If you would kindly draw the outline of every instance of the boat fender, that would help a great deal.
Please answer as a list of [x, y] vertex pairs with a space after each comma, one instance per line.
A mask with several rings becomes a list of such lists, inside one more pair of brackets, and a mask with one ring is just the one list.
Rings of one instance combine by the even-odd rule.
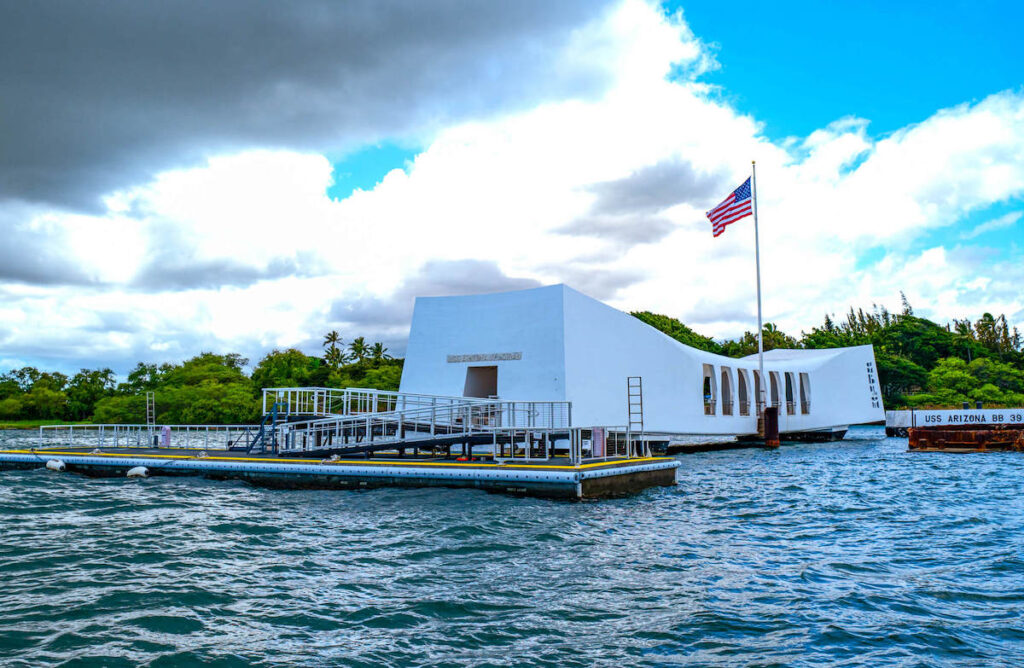
[[66, 466], [64, 462], [58, 459], [52, 459], [46, 462], [46, 468], [53, 471], [62, 472], [66, 470]]
[[199, 459], [204, 458], [208, 456], [207, 452], [204, 450], [198, 453], [198, 454], [194, 456]]
[[127, 477], [132, 478], [145, 478], [149, 476], [148, 468], [143, 466], [137, 466], [132, 468], [127, 471]]

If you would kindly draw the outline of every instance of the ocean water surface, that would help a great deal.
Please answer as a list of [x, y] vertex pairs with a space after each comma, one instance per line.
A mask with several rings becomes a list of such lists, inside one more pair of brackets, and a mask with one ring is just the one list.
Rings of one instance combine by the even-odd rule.
[[[906, 453], [906, 439], [890, 439], [873, 427], [855, 428], [843, 443], [712, 452], [680, 456], [679, 485], [611, 501], [575, 503], [509, 497], [468, 490], [281, 491], [194, 478], [92, 479], [40, 470], [0, 472], [0, 666], [275, 666], [738, 665], [931, 666], [1024, 665], [1024, 454], [957, 455]], [[0, 431], [0, 445], [11, 446], [32, 434]]]

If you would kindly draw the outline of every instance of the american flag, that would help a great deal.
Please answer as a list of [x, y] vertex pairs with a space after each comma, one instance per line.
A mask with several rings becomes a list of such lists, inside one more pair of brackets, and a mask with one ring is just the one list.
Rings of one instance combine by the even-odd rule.
[[723, 233], [726, 226], [752, 213], [752, 200], [751, 181], [749, 177], [744, 183], [731, 193], [728, 197], [712, 210], [705, 212], [712, 225], [714, 238]]

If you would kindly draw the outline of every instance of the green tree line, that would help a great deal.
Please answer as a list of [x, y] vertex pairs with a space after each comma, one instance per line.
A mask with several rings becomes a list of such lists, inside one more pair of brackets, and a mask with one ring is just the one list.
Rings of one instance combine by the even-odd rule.
[[247, 375], [248, 360], [237, 354], [202, 353], [179, 364], [138, 363], [121, 383], [111, 369], [83, 369], [73, 376], [26, 367], [0, 375], [0, 420], [42, 420], [87, 421], [98, 423], [144, 423], [146, 418], [146, 392], [154, 391], [156, 422], [164, 424], [218, 424], [253, 423], [262, 413], [262, 388], [289, 386], [357, 387], [398, 390], [403, 360], [392, 358], [382, 343], [368, 343], [360, 336], [346, 346], [336, 331], [325, 336], [323, 357], [310, 356], [296, 349], [274, 350], [261, 359]]
[[[136, 423], [145, 422], [145, 392], [154, 391], [157, 423], [249, 423], [259, 418], [262, 388], [289, 386], [358, 387], [397, 390], [404, 360], [392, 358], [382, 343], [369, 343], [361, 336], [345, 345], [337, 331], [324, 335], [322, 356], [310, 356], [296, 349], [274, 350], [261, 359], [247, 375], [248, 360], [236, 354], [202, 353], [179, 364], [138, 363], [121, 383], [111, 369], [83, 369], [72, 376], [25, 367], [0, 375], [0, 420], [46, 420]], [[957, 407], [964, 401], [982, 401], [989, 406], [1024, 406], [1024, 355], [1020, 333], [1002, 316], [983, 315], [978, 321], [958, 320], [943, 326], [915, 315], [907, 300], [898, 314], [876, 306], [871, 311], [851, 308], [842, 320], [826, 314], [822, 324], [795, 338], [767, 322], [763, 331], [765, 348], [823, 348], [873, 345], [886, 407]], [[735, 339], [720, 341], [699, 334], [675, 318], [648, 312], [633, 312], [635, 317], [689, 346], [736, 358], [757, 353], [757, 334], [749, 331]]]
[[[876, 305], [869, 311], [851, 308], [842, 320], [826, 314], [822, 324], [796, 337], [783, 333], [772, 323], [765, 324], [763, 331], [764, 349], [787, 348], [829, 348], [872, 344], [883, 392], [883, 402], [887, 408], [916, 407], [925, 408], [958, 407], [964, 402], [981, 401], [990, 406], [1024, 406], [1024, 352], [1020, 333], [1009, 325], [1005, 315], [984, 314], [976, 321], [956, 320], [944, 326], [916, 315], [904, 296], [902, 310], [896, 314]], [[757, 333], [748, 331], [737, 339], [718, 341], [701, 335], [674, 318], [649, 312], [633, 312], [634, 316], [684, 344], [711, 352], [737, 358], [757, 354]]]

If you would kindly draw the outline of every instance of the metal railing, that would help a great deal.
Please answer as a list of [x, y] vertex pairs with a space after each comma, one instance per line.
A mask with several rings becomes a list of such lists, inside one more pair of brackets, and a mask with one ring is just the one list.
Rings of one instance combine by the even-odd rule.
[[722, 400], [722, 415], [732, 415], [733, 411], [733, 402], [729, 400]]
[[541, 429], [519, 430], [514, 428], [509, 430], [491, 430], [492, 443], [488, 444], [495, 462], [504, 463], [539, 461], [546, 461], [559, 456], [560, 451], [567, 455], [569, 445], [568, 432], [564, 430]]
[[716, 415], [716, 401], [712, 399], [711, 400], [705, 399], [704, 404], [704, 415]]
[[739, 401], [739, 416], [748, 416], [750, 412], [750, 401]]
[[568, 457], [571, 464], [576, 465], [586, 462], [649, 456], [647, 446], [641, 434], [632, 433], [627, 425], [606, 427], [576, 428], [570, 430], [570, 439]]
[[94, 424], [90, 425], [42, 425], [39, 430], [39, 441], [43, 446], [88, 447], [200, 449], [207, 450], [227, 450], [233, 446], [240, 447], [248, 445], [260, 429], [260, 425], [157, 425], [135, 424]]
[[786, 409], [787, 415], [796, 415], [796, 402], [789, 400], [791, 401], [786, 401]]
[[801, 401], [801, 413], [804, 414], [809, 414], [810, 412], [810, 401]]
[[513, 430], [506, 440], [495, 439], [492, 452], [495, 462], [510, 463], [548, 460], [565, 455], [570, 465], [578, 465], [582, 463], [644, 457], [651, 455], [642, 433], [634, 432], [627, 426], [575, 428], [567, 430]]
[[342, 448], [380, 443], [406, 447], [416, 447], [419, 442], [438, 441], [440, 436], [450, 440], [504, 430], [538, 430], [567, 429], [571, 422], [571, 404], [567, 402], [524, 402], [483, 400], [464, 403], [452, 402], [432, 402], [427, 405], [413, 408], [324, 418], [279, 424], [279, 447], [281, 452], [298, 452], [335, 448]]
[[381, 413], [425, 407], [442, 408], [453, 406], [491, 404], [494, 399], [419, 394], [360, 388], [295, 387], [291, 388], [264, 388], [263, 393], [263, 413], [267, 413], [273, 405], [277, 403], [279, 415], [345, 416], [368, 413]]

